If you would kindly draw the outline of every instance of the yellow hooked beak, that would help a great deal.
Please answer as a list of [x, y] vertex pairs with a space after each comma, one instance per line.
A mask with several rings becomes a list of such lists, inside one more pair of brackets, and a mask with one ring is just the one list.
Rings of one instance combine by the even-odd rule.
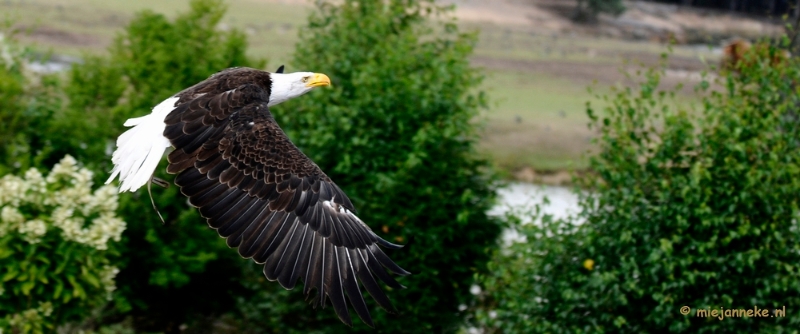
[[324, 74], [320, 73], [314, 73], [314, 74], [310, 80], [306, 83], [306, 87], [314, 87], [327, 86], [331, 85], [331, 82], [328, 76]]

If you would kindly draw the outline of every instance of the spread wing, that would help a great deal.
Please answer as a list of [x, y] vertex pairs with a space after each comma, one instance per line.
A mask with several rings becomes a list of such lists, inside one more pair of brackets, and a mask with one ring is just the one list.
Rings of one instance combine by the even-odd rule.
[[309, 299], [312, 288], [318, 289], [313, 301], [315, 307], [326, 303], [326, 297], [330, 299], [337, 315], [346, 325], [351, 323], [345, 295], [361, 319], [372, 327], [372, 321], [359, 286], [358, 280], [380, 306], [389, 311], [395, 310], [374, 276], [393, 288], [402, 288], [387, 271], [400, 275], [410, 274], [392, 261], [377, 245], [395, 249], [401, 246], [387, 242], [378, 236], [354, 214], [353, 205], [341, 189], [289, 140], [268, 111], [266, 92], [254, 85], [244, 85], [229, 91], [214, 95], [205, 94], [178, 105], [164, 120], [167, 125], [164, 134], [176, 149], [169, 154], [168, 173], [178, 173], [175, 182], [207, 221], [227, 242], [230, 247], [237, 247], [240, 255], [264, 265], [264, 273], [269, 280], [277, 280], [285, 289], [292, 289], [300, 278], [304, 283], [304, 293]]

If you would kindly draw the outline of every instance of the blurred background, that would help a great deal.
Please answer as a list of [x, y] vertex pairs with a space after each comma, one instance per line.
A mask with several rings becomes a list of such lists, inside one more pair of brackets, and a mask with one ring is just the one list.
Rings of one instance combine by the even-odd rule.
[[[296, 0], [151, 0], [129, 1], [65, 0], [2, 0], [0, 10], [5, 21], [0, 39], [0, 139], [3, 143], [2, 227], [0, 327], [12, 332], [160, 332], [179, 333], [346, 332], [371, 330], [356, 319], [353, 329], [340, 324], [330, 309], [312, 310], [299, 291], [284, 291], [264, 279], [259, 268], [227, 249], [175, 189], [153, 189], [153, 197], [168, 223], [160, 224], [144, 192], [115, 196], [101, 186], [110, 170], [110, 151], [125, 119], [146, 114], [155, 103], [225, 67], [237, 66], [322, 72], [332, 77], [333, 86], [277, 107], [272, 111], [294, 142], [340, 184], [375, 231], [408, 247], [388, 254], [415, 275], [398, 279], [409, 289], [387, 292], [401, 313], [392, 316], [371, 303], [379, 332], [523, 333], [752, 331], [770, 333], [795, 332], [800, 328], [798, 258], [798, 165], [796, 27], [800, 14], [800, 2], [792, 0], [456, 0], [318, 1]], [[680, 314], [679, 307], [699, 308], [787, 307], [784, 317], [709, 319]], [[71, 218], [86, 237], [65, 234]], [[401, 199], [410, 210], [399, 212], [390, 205]], [[91, 204], [106, 196], [114, 201], [106, 206]], [[104, 239], [102, 247], [89, 243], [87, 238]], [[76, 263], [73, 272], [58, 263]]]
[[[787, 14], [794, 15], [792, 0], [755, 1], [742, 0], [710, 1], [585, 1], [582, 15], [578, 0], [480, 1], [476, 0], [446, 1], [436, 3], [455, 6], [453, 14], [462, 30], [480, 32], [470, 63], [485, 70], [487, 77], [481, 88], [490, 96], [491, 104], [484, 112], [488, 121], [479, 148], [511, 178], [537, 183], [560, 184], [570, 181], [564, 170], [587, 168], [585, 153], [590, 147], [591, 132], [586, 127], [585, 102], [594, 97], [586, 89], [596, 83], [598, 88], [627, 82], [621, 69], [634, 68], [640, 64], [655, 65], [671, 40], [675, 43], [665, 79], [670, 83], [685, 82], [687, 92], [700, 80], [700, 72], [720, 63], [723, 46], [737, 39], [753, 40], [763, 37], [776, 37], [784, 30], [782, 17]], [[17, 36], [21, 43], [43, 53], [52, 53], [50, 61], [36, 68], [45, 71], [64, 71], [71, 63], [79, 62], [83, 53], [102, 54], [138, 11], [150, 10], [170, 18], [189, 9], [188, 1], [140, 1], [136, 2], [74, 1], [70, 2], [9, 0], [2, 3], [4, 15], [22, 33]], [[298, 32], [306, 26], [308, 14], [314, 10], [313, 1], [227, 1], [227, 10], [216, 28], [222, 31], [238, 29], [248, 37], [247, 56], [266, 59], [270, 69], [290, 61], [299, 37]], [[595, 9], [589, 6], [595, 3], [609, 3]]]

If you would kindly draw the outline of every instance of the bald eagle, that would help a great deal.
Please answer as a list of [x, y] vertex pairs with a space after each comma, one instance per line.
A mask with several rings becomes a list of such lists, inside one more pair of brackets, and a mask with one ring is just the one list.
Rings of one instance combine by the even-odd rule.
[[296, 147], [278, 125], [268, 108], [304, 94], [317, 87], [330, 85], [330, 79], [324, 74], [306, 72], [284, 73], [283, 66], [274, 73], [248, 68], [226, 69], [156, 105], [151, 114], [127, 120], [123, 125], [132, 127], [119, 136], [112, 160], [114, 167], [106, 184], [119, 177], [121, 191], [135, 191], [149, 182], [166, 149], [171, 146], [175, 148], [168, 156], [167, 173], [176, 174], [175, 183], [213, 229], [244, 257], [264, 265], [263, 272], [270, 281], [278, 281], [285, 289], [293, 289], [298, 279], [303, 279], [303, 292], [309, 299], [312, 289], [318, 290], [312, 304], [325, 306], [327, 296], [341, 322], [352, 325], [345, 295], [361, 320], [373, 327], [358, 281], [383, 309], [396, 312], [375, 278], [394, 288], [403, 288], [388, 272], [400, 275], [410, 274], [390, 259], [378, 245], [394, 250], [402, 247], [382, 239], [355, 215], [355, 208], [343, 191], [311, 160]]

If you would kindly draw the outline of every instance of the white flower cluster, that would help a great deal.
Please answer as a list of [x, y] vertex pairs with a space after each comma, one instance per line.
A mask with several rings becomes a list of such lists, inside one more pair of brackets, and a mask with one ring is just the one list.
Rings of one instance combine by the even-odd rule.
[[20, 224], [18, 229], [19, 233], [23, 235], [23, 239], [30, 243], [35, 243], [39, 242], [46, 232], [46, 223], [39, 219], [35, 219], [24, 222]]
[[39, 325], [43, 324], [44, 320], [43, 318], [50, 316], [54, 310], [51, 302], [39, 302], [39, 307], [26, 310], [16, 314], [7, 315], [5, 318], [9, 321], [10, 328], [21, 328], [27, 325], [35, 324]]
[[55, 165], [46, 178], [37, 170], [33, 168], [26, 172], [23, 179], [9, 174], [0, 179], [0, 238], [15, 231], [21, 235], [24, 240], [30, 243], [38, 243], [51, 227], [60, 228], [62, 237], [66, 240], [88, 245], [99, 250], [106, 250], [109, 240], [119, 241], [126, 226], [125, 222], [114, 215], [118, 204], [118, 196], [115, 188], [109, 185], [103, 186], [92, 192], [92, 174], [89, 170], [78, 168], [76, 160], [68, 155]]
[[112, 300], [113, 293], [116, 289], [115, 278], [119, 271], [118, 267], [112, 266], [107, 265], [103, 267], [100, 273], [100, 280], [106, 291], [108, 300]]

